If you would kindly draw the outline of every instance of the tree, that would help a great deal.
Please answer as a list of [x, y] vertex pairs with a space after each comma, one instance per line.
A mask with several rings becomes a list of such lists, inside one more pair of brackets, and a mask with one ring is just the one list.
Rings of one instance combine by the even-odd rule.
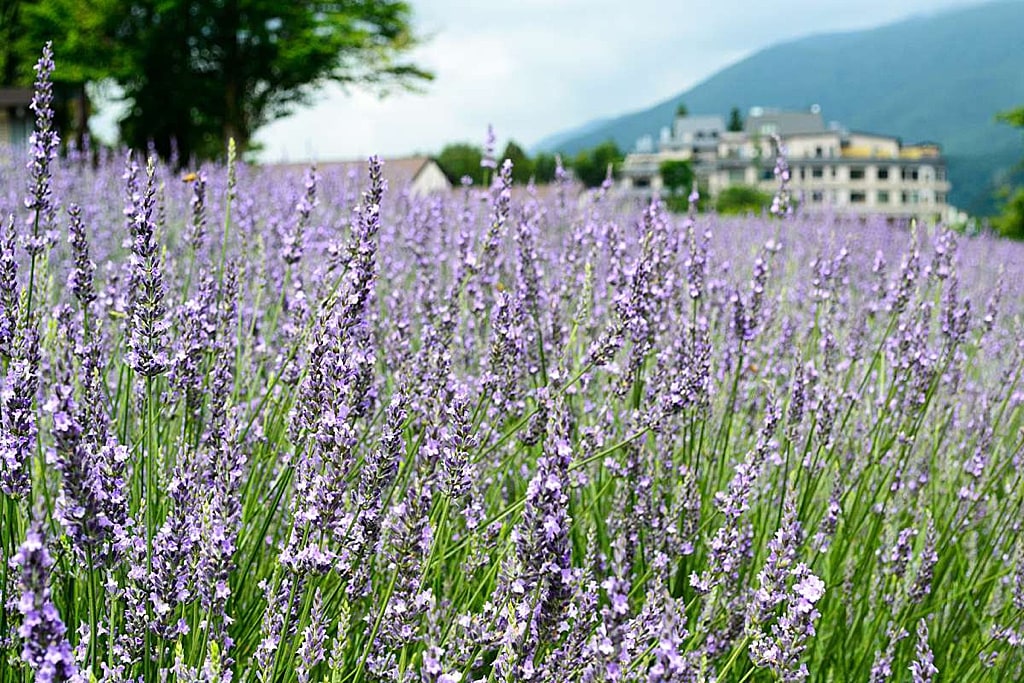
[[[690, 212], [690, 192], [685, 193], [671, 194], [663, 198], [664, 203], [667, 209], [671, 212], [681, 214]], [[711, 205], [710, 198], [707, 187], [701, 185], [698, 180], [698, 198], [694, 208], [699, 212], [706, 212]]]
[[483, 170], [481, 166], [482, 151], [479, 147], [466, 143], [453, 143], [445, 146], [437, 157], [437, 162], [453, 185], [458, 185], [464, 176], [471, 178], [474, 184], [479, 185], [483, 183]]
[[688, 160], [665, 160], [659, 166], [659, 173], [662, 179], [664, 186], [669, 190], [670, 194], [675, 195], [681, 190], [688, 191], [692, 186], [694, 179], [694, 172]]
[[512, 161], [512, 177], [514, 182], [523, 184], [527, 183], [533, 174], [533, 164], [524, 149], [519, 145], [513, 141], [509, 141], [507, 144], [499, 162], [508, 159]]
[[[1016, 239], [1024, 239], [1024, 186], [1014, 188], [1009, 183], [1001, 192], [1004, 198], [1000, 215], [992, 222], [1001, 234]], [[1024, 107], [997, 114], [997, 120], [1008, 124], [1012, 126], [1024, 129]]]
[[588, 187], [597, 187], [603, 183], [610, 167], [614, 175], [624, 157], [614, 141], [609, 140], [592, 149], [580, 151], [573, 160], [572, 167], [578, 179]]
[[744, 127], [744, 122], [740, 111], [737, 107], [733, 107], [730, 112], [729, 119], [727, 126], [727, 130], [731, 132], [741, 132]]
[[20, 24], [20, 7], [21, 3], [17, 0], [0, 0], [0, 84], [7, 85], [13, 85], [21, 82], [20, 75], [19, 62], [20, 54], [16, 47], [16, 41]]
[[754, 187], [742, 185], [734, 185], [723, 190], [717, 197], [716, 206], [718, 213], [725, 215], [740, 215], [759, 212], [771, 204], [772, 198], [769, 194], [761, 191]]
[[[99, 63], [97, 55], [88, 50], [94, 35], [94, 22], [82, 3], [54, 3], [37, 0], [0, 0], [0, 86], [31, 87], [35, 79], [34, 68], [44, 43], [51, 39], [51, 35], [42, 30], [32, 31], [28, 29], [39, 24], [38, 17], [54, 13], [61, 14], [63, 23], [74, 28], [66, 37], [65, 44], [55, 47], [58, 68], [52, 77], [54, 97], [54, 122], [63, 141], [74, 138], [80, 141], [87, 129], [87, 122], [90, 109], [84, 85], [92, 77], [101, 77], [103, 72], [90, 65]], [[68, 42], [88, 56], [79, 67], [71, 68], [63, 59]], [[67, 4], [67, 7], [56, 8], [50, 4]]]
[[543, 184], [554, 182], [557, 164], [556, 157], [552, 154], [542, 152], [537, 154], [534, 159], [533, 164], [534, 179], [536, 183]]
[[682, 118], [688, 116], [689, 113], [688, 108], [684, 103], [680, 102], [677, 106], [676, 111], [676, 118]]
[[417, 42], [411, 31], [411, 10], [406, 2], [395, 0], [348, 0], [343, 2], [247, 0], [48, 0], [21, 3], [19, 45], [30, 45], [35, 53], [45, 39], [54, 39], [59, 78], [68, 73], [85, 80], [113, 79], [123, 90], [132, 107], [121, 123], [124, 142], [142, 148], [150, 139], [161, 154], [167, 156], [175, 142], [185, 160], [191, 154], [206, 157], [222, 155], [226, 140], [232, 137], [243, 152], [258, 128], [289, 113], [325, 84], [364, 85], [384, 95], [395, 88], [411, 88], [433, 75], [402, 59]]

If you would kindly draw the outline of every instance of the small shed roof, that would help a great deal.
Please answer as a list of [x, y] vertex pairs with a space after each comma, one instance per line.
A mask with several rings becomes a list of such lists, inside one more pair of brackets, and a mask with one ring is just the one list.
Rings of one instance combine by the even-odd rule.
[[26, 106], [30, 104], [33, 96], [33, 91], [28, 88], [4, 87], [0, 87], [0, 107]]
[[[403, 188], [414, 182], [427, 166], [436, 162], [429, 156], [416, 156], [415, 157], [389, 158], [382, 159], [384, 178], [390, 188], [398, 190]], [[361, 177], [366, 174], [368, 166], [368, 158], [357, 160], [321, 161], [315, 162], [318, 170], [336, 173], [345, 173], [352, 172]], [[286, 170], [304, 170], [314, 162], [299, 163], [267, 164], [268, 167]]]

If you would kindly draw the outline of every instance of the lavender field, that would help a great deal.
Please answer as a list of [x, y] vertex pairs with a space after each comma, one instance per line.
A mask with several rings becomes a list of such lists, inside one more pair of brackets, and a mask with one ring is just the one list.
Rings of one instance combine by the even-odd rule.
[[44, 67], [37, 95], [38, 129], [31, 150], [0, 152], [0, 566], [0, 681], [282, 681], [348, 683], [363, 681], [1009, 681], [1024, 676], [1024, 483], [1024, 245], [929, 227], [802, 217], [727, 219], [623, 202], [607, 189], [582, 194], [565, 179], [543, 193], [511, 187], [508, 165], [497, 165], [491, 186], [418, 199], [386, 183], [377, 159], [359, 176], [323, 170], [301, 174], [231, 162], [183, 174], [138, 154], [55, 154]]

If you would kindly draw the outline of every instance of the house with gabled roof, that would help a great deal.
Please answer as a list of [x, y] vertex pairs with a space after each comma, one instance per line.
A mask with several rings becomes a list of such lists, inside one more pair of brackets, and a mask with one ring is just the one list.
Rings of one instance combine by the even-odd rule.
[[[452, 185], [434, 158], [426, 156], [414, 156], [399, 158], [383, 158], [383, 176], [391, 191], [399, 192], [407, 189], [413, 196], [423, 196], [438, 192], [451, 191]], [[316, 162], [317, 168], [324, 172], [351, 174], [363, 181], [367, 181], [367, 159], [358, 160]], [[285, 163], [287, 164], [269, 164], [268, 167], [292, 170], [305, 170], [310, 164]]]

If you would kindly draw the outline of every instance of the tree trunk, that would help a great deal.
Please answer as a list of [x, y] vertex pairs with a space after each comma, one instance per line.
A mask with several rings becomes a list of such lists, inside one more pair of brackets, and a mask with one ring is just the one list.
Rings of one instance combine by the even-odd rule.
[[81, 83], [76, 86], [73, 125], [74, 133], [78, 147], [81, 149], [84, 143], [85, 137], [88, 132], [89, 108], [90, 103], [86, 91], [85, 83]]

